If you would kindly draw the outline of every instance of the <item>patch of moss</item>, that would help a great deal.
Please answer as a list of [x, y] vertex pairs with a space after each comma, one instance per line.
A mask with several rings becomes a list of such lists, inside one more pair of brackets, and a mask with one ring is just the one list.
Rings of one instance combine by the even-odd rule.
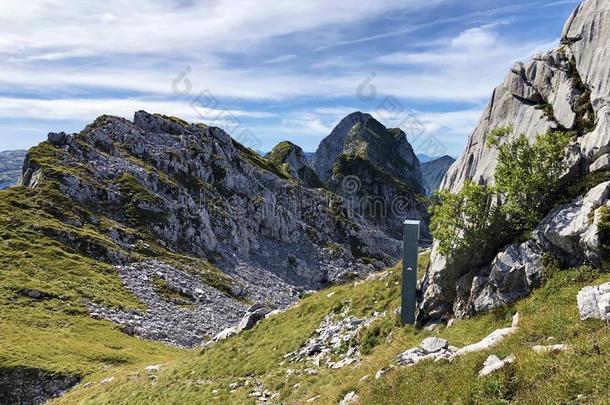
[[152, 281], [153, 285], [157, 294], [161, 296], [165, 300], [169, 302], [175, 303], [177, 305], [189, 308], [193, 308], [193, 298], [189, 295], [172, 287], [166, 280], [157, 275], [154, 275]]
[[152, 223], [162, 223], [167, 220], [167, 214], [162, 211], [163, 202], [160, 197], [147, 190], [138, 180], [135, 176], [129, 173], [125, 172], [118, 177], [117, 182], [120, 191], [124, 199], [125, 205], [125, 212], [132, 225], [141, 226]]

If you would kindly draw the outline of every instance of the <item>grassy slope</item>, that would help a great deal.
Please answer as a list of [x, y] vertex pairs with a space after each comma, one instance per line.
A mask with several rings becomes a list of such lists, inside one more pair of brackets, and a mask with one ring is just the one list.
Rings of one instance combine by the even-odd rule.
[[[59, 221], [53, 214], [54, 209], [60, 209], [62, 217], [75, 219], [82, 213], [78, 207], [61, 204], [61, 197], [48, 191], [37, 191], [19, 187], [0, 191], [0, 310], [0, 368], [27, 366], [44, 369], [50, 372], [63, 372], [84, 375], [118, 365], [140, 364], [169, 356], [173, 359], [182, 352], [158, 344], [130, 338], [108, 322], [96, 321], [89, 317], [85, 302], [96, 302], [112, 307], [142, 309], [142, 304], [123, 287], [116, 271], [111, 265], [94, 260], [79, 252], [79, 248], [95, 249], [103, 245], [119, 250], [103, 233], [89, 224], [78, 227]], [[27, 290], [35, 290], [43, 294], [41, 299], [28, 298]], [[101, 226], [121, 227], [102, 217]], [[85, 240], [95, 242], [83, 244]]]
[[[393, 311], [399, 304], [399, 268], [394, 268], [386, 279], [335, 287], [308, 297], [292, 309], [263, 322], [250, 331], [223, 342], [203, 352], [194, 353], [162, 368], [157, 381], [153, 383], [142, 369], [122, 368], [107, 372], [118, 378], [109, 385], [75, 389], [57, 403], [199, 404], [216, 403], [247, 404], [255, 402], [250, 396], [252, 385], [229, 392], [229, 384], [249, 380], [263, 383], [266, 388], [281, 393], [277, 400], [289, 404], [300, 403], [319, 394], [318, 403], [337, 403], [347, 391], [358, 390], [362, 404], [447, 403], [607, 403], [610, 386], [610, 336], [607, 326], [600, 322], [581, 322], [578, 318], [575, 297], [581, 286], [610, 280], [610, 275], [601, 275], [584, 268], [551, 273], [545, 286], [513, 308], [459, 322], [449, 328], [442, 328], [435, 332], [417, 331], [410, 327], [400, 328]], [[287, 369], [303, 369], [309, 367], [304, 364], [282, 364], [284, 355], [299, 348], [314, 331], [324, 316], [347, 304], [354, 315], [370, 315], [373, 311], [388, 310], [388, 316], [379, 321], [360, 337], [360, 345], [366, 341], [371, 350], [358, 367], [347, 367], [340, 370], [321, 369], [318, 375], [287, 375]], [[466, 356], [451, 363], [423, 363], [411, 368], [397, 368], [378, 380], [373, 377], [376, 371], [392, 363], [397, 354], [416, 345], [427, 335], [445, 336], [453, 345], [460, 346], [477, 341], [495, 329], [509, 324], [513, 311], [520, 311], [522, 318], [520, 331], [493, 350]], [[485, 379], [477, 379], [477, 374], [489, 353], [504, 356], [512, 353], [516, 355], [517, 363]], [[568, 353], [537, 355], [530, 349], [533, 344], [567, 343], [575, 347]], [[378, 339], [371, 331], [381, 331]]]

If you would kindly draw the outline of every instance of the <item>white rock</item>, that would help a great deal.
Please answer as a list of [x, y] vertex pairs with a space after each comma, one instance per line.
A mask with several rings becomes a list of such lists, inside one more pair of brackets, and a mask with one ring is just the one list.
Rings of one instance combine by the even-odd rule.
[[606, 170], [610, 169], [610, 154], [605, 154], [601, 156], [600, 156], [594, 163], [589, 166], [589, 172], [593, 172], [602, 170]]
[[398, 355], [396, 359], [397, 364], [401, 365], [405, 365], [416, 364], [426, 353], [422, 349], [418, 348], [412, 348]]
[[567, 350], [568, 350], [568, 346], [564, 344], [557, 344], [555, 345], [537, 345], [532, 347], [533, 351], [537, 353], [554, 353], [563, 352]]
[[457, 350], [452, 356], [452, 358], [461, 356], [465, 354], [477, 352], [485, 350], [495, 346], [505, 339], [507, 337], [513, 334], [517, 331], [518, 327], [519, 319], [519, 315], [517, 312], [513, 318], [512, 327], [504, 328], [496, 330], [478, 342], [470, 345], [465, 346]]
[[386, 373], [390, 371], [390, 368], [387, 367], [377, 371], [375, 375], [375, 379], [377, 380], [384, 376]]
[[509, 364], [513, 363], [515, 360], [515, 356], [511, 355], [507, 357], [503, 360], [499, 359], [496, 355], [490, 355], [485, 362], [483, 368], [479, 373], [479, 378], [484, 377], [504, 367]]
[[352, 392], [347, 393], [343, 399], [341, 400], [339, 404], [341, 405], [345, 405], [349, 404], [354, 403], [357, 401], [358, 401], [358, 396], [355, 391], [350, 391]]
[[160, 371], [161, 365], [152, 365], [145, 367], [145, 371], [150, 374], [152, 373], [156, 373]]
[[427, 353], [434, 353], [439, 351], [448, 347], [448, 341], [444, 339], [436, 337], [430, 337], [425, 339], [421, 342], [420, 347]]
[[110, 383], [110, 382], [114, 381], [115, 378], [113, 377], [109, 377], [104, 379], [98, 384], [103, 385], [105, 385]]
[[596, 319], [600, 319], [606, 321], [610, 321], [610, 282], [597, 286], [591, 286], [585, 287], [577, 294], [577, 303], [581, 320]]

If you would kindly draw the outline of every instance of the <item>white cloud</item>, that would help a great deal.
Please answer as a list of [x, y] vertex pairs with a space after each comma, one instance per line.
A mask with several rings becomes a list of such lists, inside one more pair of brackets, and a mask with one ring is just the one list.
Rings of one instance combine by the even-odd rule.
[[451, 41], [451, 47], [457, 49], [466, 49], [473, 48], [475, 49], [488, 48], [492, 46], [497, 42], [497, 38], [494, 32], [488, 27], [478, 27], [476, 28], [469, 29], [463, 32]]
[[3, 11], [0, 19], [0, 44], [5, 53], [48, 53], [50, 49], [58, 52], [84, 50], [102, 53], [130, 53], [171, 52], [189, 50], [197, 50], [205, 53], [216, 50], [245, 49], [265, 39], [311, 29], [330, 24], [343, 24], [370, 18], [397, 9], [419, 9], [442, 0], [414, 0], [407, 3], [399, 0], [382, 0], [374, 2], [364, 2], [357, 0], [346, 0], [339, 2], [320, 0], [296, 1], [256, 0], [212, 0], [198, 1], [186, 6], [174, 2], [158, 0], [132, 0], [127, 4], [121, 0], [108, 0], [104, 1], [86, 0], [81, 1], [31, 0], [24, 2], [3, 0], [0, 5]]
[[135, 111], [146, 110], [152, 113], [158, 112], [163, 114], [177, 116], [192, 122], [202, 122], [219, 124], [226, 121], [229, 116], [253, 118], [268, 118], [274, 115], [269, 113], [256, 111], [228, 110], [194, 107], [189, 102], [173, 102], [131, 98], [125, 99], [58, 99], [48, 100], [0, 97], [0, 118], [23, 118], [55, 120], [77, 120], [90, 121], [103, 114], [115, 115], [131, 119]]

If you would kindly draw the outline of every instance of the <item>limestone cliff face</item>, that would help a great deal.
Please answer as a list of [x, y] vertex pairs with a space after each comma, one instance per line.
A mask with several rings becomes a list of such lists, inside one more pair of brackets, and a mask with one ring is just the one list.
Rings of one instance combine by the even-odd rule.
[[[465, 151], [444, 177], [441, 188], [455, 192], [459, 190], [467, 180], [491, 185], [497, 161], [497, 150], [486, 146], [488, 134], [495, 128], [512, 125], [515, 135], [526, 134], [531, 141], [539, 134], [554, 128], [572, 132], [575, 139], [569, 148], [566, 175], [576, 180], [590, 172], [608, 170], [610, 159], [606, 154], [610, 149], [610, 33], [610, 2], [602, 0], [587, 0], [577, 7], [565, 25], [559, 48], [548, 53], [536, 55], [530, 62], [515, 64], [502, 84], [496, 88], [477, 126], [468, 141]], [[567, 258], [571, 265], [584, 263], [599, 264], [599, 236], [591, 223], [592, 234], [588, 234], [589, 243], [574, 242], [587, 233], [589, 225], [568, 231], [568, 218], [552, 220], [558, 213], [549, 213], [533, 240], [522, 246], [515, 246], [499, 253], [493, 263], [447, 264], [434, 246], [430, 266], [421, 286], [420, 320], [464, 316], [509, 303], [526, 294], [535, 282], [530, 276], [542, 270], [539, 257], [543, 252], [552, 252], [560, 258]], [[593, 197], [594, 203], [582, 205], [582, 196], [563, 209], [578, 211], [583, 210], [591, 217], [607, 202], [605, 194], [601, 192], [601, 198]]]

